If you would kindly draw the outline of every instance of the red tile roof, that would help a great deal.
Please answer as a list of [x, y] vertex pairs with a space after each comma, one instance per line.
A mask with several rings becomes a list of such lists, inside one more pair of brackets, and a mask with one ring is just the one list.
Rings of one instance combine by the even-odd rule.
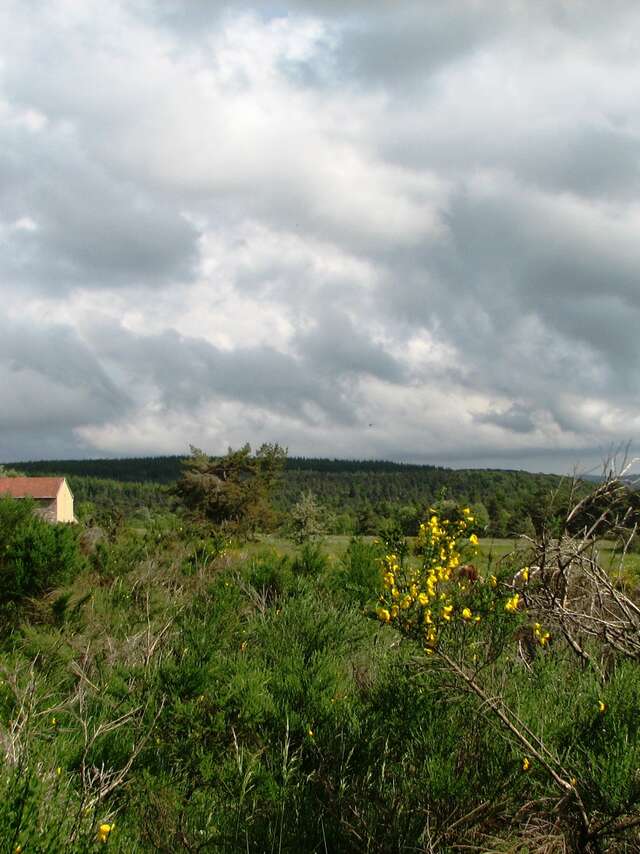
[[64, 480], [62, 477], [16, 477], [6, 478], [0, 478], [0, 495], [9, 495], [15, 498], [31, 497], [37, 499], [51, 499], [56, 498], [59, 490]]

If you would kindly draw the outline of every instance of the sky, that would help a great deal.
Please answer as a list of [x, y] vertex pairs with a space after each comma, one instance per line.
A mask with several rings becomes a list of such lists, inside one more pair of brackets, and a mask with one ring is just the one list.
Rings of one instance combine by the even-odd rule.
[[622, 442], [636, 440], [640, 425], [640, 49], [640, 3], [620, 0], [306, 0], [239, 2], [184, 0], [4, 0], [0, 5], [0, 461], [185, 453], [191, 444], [216, 454], [246, 443], [279, 442], [293, 455], [389, 459], [458, 467], [481, 466], [549, 471], [588, 470]]

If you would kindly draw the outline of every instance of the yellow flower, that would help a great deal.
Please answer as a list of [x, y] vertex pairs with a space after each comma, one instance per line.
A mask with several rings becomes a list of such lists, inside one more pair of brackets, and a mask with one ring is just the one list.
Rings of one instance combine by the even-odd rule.
[[449, 621], [451, 618], [451, 614], [453, 610], [453, 606], [452, 605], [448, 605], [443, 607], [442, 615], [445, 620]]
[[496, 576], [495, 575], [491, 575], [490, 577], [490, 581], [491, 585], [493, 588], [497, 587], [497, 585], [498, 581]]
[[534, 627], [534, 635], [542, 647], [546, 646], [549, 640], [550, 636], [550, 632], [543, 632], [542, 629], [541, 624], [535, 622]]
[[385, 608], [378, 607], [376, 611], [379, 620], [385, 623], [389, 622], [391, 618], [390, 612]]
[[314, 732], [310, 726], [308, 729], [308, 736], [312, 738], [314, 737]]
[[531, 764], [528, 758], [524, 757], [522, 764], [522, 770], [526, 772], [530, 769]]
[[479, 542], [477, 535], [475, 533], [470, 535], [469, 540], [469, 541], [472, 545], [476, 546], [480, 543]]
[[427, 605], [429, 601], [429, 597], [423, 592], [421, 592], [418, 596], [418, 601], [421, 606], [425, 606]]
[[19, 844], [14, 848], [15, 854], [21, 854], [21, 853], [23, 850], [22, 845]]
[[462, 611], [462, 618], [467, 621], [472, 619], [472, 614], [471, 610], [467, 607], [465, 607]]
[[395, 604], [390, 608], [390, 613], [391, 619], [396, 619], [398, 615], [399, 611], [399, 607]]
[[517, 593], [510, 597], [505, 604], [505, 611], [510, 612], [508, 613], [513, 613], [517, 610], [520, 598], [519, 594]]
[[103, 823], [99, 826], [98, 835], [98, 841], [103, 843], [107, 842], [110, 834], [113, 830], [114, 824]]
[[521, 577], [524, 582], [528, 582], [529, 578], [529, 567], [524, 567], [521, 571], [520, 575]]
[[600, 714], [604, 714], [606, 710], [606, 704], [601, 700], [599, 700], [598, 705]]
[[412, 602], [412, 597], [408, 594], [406, 594], [403, 598], [400, 604], [400, 607], [405, 610], [407, 610], [410, 606]]

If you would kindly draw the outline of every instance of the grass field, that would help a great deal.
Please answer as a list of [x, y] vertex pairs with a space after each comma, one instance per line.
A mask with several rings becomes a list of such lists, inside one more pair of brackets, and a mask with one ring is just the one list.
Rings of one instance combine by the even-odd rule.
[[[627, 553], [622, 560], [614, 542], [606, 540], [600, 540], [598, 546], [604, 566], [613, 574], [621, 574], [626, 581], [637, 584], [640, 580], [640, 553]], [[514, 551], [525, 549], [527, 544], [519, 538], [481, 538], [480, 543], [479, 569], [484, 570]], [[255, 541], [243, 546], [243, 550], [249, 555], [257, 553], [267, 548], [275, 550], [279, 554], [293, 556], [299, 548], [291, 540], [273, 535], [262, 535]], [[332, 535], [324, 537], [319, 541], [324, 552], [331, 562], [338, 562], [346, 550], [351, 539], [350, 535]], [[369, 542], [374, 542], [376, 538], [371, 536], [361, 538]]]

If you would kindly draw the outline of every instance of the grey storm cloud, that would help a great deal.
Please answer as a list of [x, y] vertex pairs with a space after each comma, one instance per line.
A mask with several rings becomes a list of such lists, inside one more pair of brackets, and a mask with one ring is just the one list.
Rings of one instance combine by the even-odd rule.
[[639, 204], [640, 110], [636, 95], [640, 81], [633, 35], [640, 23], [640, 9], [632, 0], [524, 3], [483, 0], [389, 3], [384, 0], [294, 0], [290, 2], [145, 0], [20, 2], [7, 0], [0, 13], [0, 458], [182, 451], [189, 441], [218, 449], [230, 440], [280, 440], [294, 452], [378, 456], [457, 464], [504, 464], [560, 470], [638, 432], [640, 296]]
[[[101, 356], [125, 371], [131, 366], [136, 377], [150, 382], [157, 391], [163, 407], [168, 409], [200, 406], [210, 400], [228, 399], [289, 414], [304, 421], [311, 417], [306, 408], [309, 403], [336, 423], [353, 424], [356, 417], [350, 399], [354, 374], [381, 372], [387, 380], [397, 382], [402, 378], [399, 369], [390, 357], [362, 336], [354, 335], [345, 347], [350, 356], [337, 357], [331, 348], [301, 347], [299, 356], [284, 354], [269, 346], [245, 346], [226, 352], [204, 340], [182, 336], [172, 330], [154, 335], [137, 335], [119, 328], [105, 326], [92, 329], [91, 342]], [[345, 322], [342, 330], [349, 332], [350, 328]]]
[[525, 407], [513, 404], [507, 411], [489, 411], [475, 417], [479, 423], [492, 424], [505, 429], [519, 433], [531, 433], [535, 428], [535, 422], [530, 411]]
[[6, 135], [7, 146], [0, 153], [0, 176], [20, 176], [19, 187], [10, 181], [0, 188], [4, 208], [0, 213], [18, 220], [28, 216], [34, 225], [33, 230], [17, 230], [5, 241], [9, 245], [0, 264], [5, 280], [38, 288], [146, 284], [165, 284], [178, 278], [189, 279], [194, 275], [197, 262], [197, 231], [175, 208], [113, 175], [107, 175], [99, 165], [89, 161], [74, 135], [54, 134], [45, 138], [22, 129]]

